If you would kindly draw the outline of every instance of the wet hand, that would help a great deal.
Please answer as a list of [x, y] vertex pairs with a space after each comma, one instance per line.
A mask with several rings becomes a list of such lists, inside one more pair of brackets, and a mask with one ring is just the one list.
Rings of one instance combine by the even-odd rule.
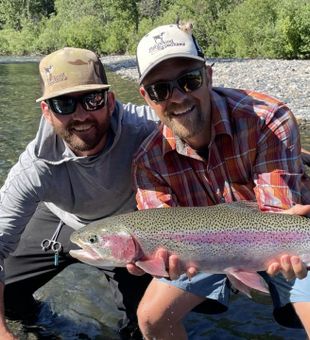
[[136, 264], [131, 263], [129, 264], [127, 264], [126, 267], [129, 273], [133, 275], [140, 276], [144, 275], [145, 273], [145, 271], [144, 271], [140, 268], [135, 265]]
[[281, 211], [281, 213], [294, 215], [307, 216], [309, 217], [310, 215], [310, 205], [305, 205], [297, 204], [288, 209], [283, 211]]
[[197, 274], [197, 268], [193, 266], [189, 267], [186, 267], [181, 261], [178, 256], [173, 254], [169, 254], [167, 250], [166, 250], [162, 248], [157, 251], [155, 256], [162, 258], [166, 265], [166, 268], [169, 274], [169, 279], [174, 280], [178, 279], [180, 275], [186, 273], [189, 278], [190, 278]]
[[[300, 257], [285, 254], [277, 261], [275, 261], [268, 266], [267, 273], [272, 276], [273, 276], [281, 272], [287, 280], [291, 280], [296, 278], [301, 279], [305, 278], [307, 275], [307, 268], [306, 264], [301, 261]], [[297, 204], [292, 207], [280, 213], [296, 215], [305, 216], [310, 215], [310, 205], [305, 205]]]
[[285, 254], [278, 260], [280, 261], [276, 261], [270, 264], [267, 270], [267, 273], [272, 276], [273, 276], [281, 272], [286, 279], [288, 280], [292, 280], [296, 278], [301, 279], [305, 278], [307, 275], [307, 268], [305, 264], [301, 261], [300, 257], [296, 256], [291, 256], [287, 254]]
[[[196, 275], [198, 271], [196, 267], [192, 266], [186, 268], [177, 255], [172, 255], [168, 253], [168, 251], [163, 248], [161, 248], [156, 251], [155, 257], [158, 258], [162, 259], [169, 274], [169, 279], [173, 280], [177, 279], [181, 274], [186, 273], [189, 278], [190, 278]], [[129, 264], [125, 267], [127, 267], [128, 272], [134, 275], [140, 276], [146, 273], [140, 268], [133, 264]]]

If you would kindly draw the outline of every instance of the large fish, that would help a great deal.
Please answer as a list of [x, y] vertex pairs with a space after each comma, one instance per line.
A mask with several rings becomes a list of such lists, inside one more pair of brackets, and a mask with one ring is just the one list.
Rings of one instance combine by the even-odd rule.
[[165, 265], [161, 259], [153, 257], [158, 247], [163, 247], [168, 250], [170, 254], [176, 254], [187, 266], [194, 265], [202, 271], [213, 273], [225, 273], [234, 286], [246, 294], [250, 295], [249, 287], [268, 293], [267, 286], [257, 271], [265, 270], [270, 262], [285, 253], [299, 255], [308, 265], [310, 261], [310, 218], [293, 215], [261, 212], [254, 202], [240, 201], [242, 202], [227, 203], [206, 207], [183, 207], [148, 209], [106, 218], [92, 223], [74, 232], [71, 236], [71, 240], [83, 249], [69, 251], [72, 256], [86, 263], [99, 267], [114, 266], [124, 266], [129, 263], [134, 263], [145, 271], [155, 276], [167, 276]]

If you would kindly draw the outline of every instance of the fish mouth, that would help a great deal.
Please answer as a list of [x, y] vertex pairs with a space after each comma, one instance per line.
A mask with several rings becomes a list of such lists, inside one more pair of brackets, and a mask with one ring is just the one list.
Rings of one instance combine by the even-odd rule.
[[83, 249], [78, 249], [70, 250], [69, 253], [72, 257], [76, 258], [82, 261], [85, 260], [90, 260], [94, 261], [99, 260], [102, 258], [97, 252], [90, 248], [86, 249], [82, 248]]
[[122, 261], [118, 261], [112, 256], [108, 256], [107, 254], [103, 255], [98, 252], [94, 249], [90, 247], [85, 247], [84, 245], [84, 248], [71, 250], [69, 252], [70, 255], [80, 261], [85, 263], [99, 268], [112, 267], [124, 267], [127, 263]]

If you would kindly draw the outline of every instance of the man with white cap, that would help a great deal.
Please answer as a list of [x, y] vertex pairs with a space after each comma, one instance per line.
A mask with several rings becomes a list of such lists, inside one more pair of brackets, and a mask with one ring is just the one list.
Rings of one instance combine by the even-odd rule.
[[[157, 114], [163, 124], [146, 139], [136, 156], [134, 163], [134, 173], [137, 192], [136, 197], [139, 209], [179, 206], [202, 206], [242, 200], [256, 200], [262, 210], [305, 215], [310, 212], [310, 205], [300, 205], [310, 202], [309, 180], [305, 177], [300, 152], [300, 140], [296, 120], [287, 106], [282, 102], [264, 94], [251, 91], [212, 87], [212, 68], [206, 65], [203, 54], [190, 30], [178, 25], [164, 25], [156, 28], [143, 37], [137, 46], [137, 59], [140, 76], [140, 92], [146, 102]], [[231, 285], [225, 275], [199, 273], [190, 279], [185, 274], [176, 280], [153, 279], [139, 305], [138, 314], [139, 325], [145, 339], [186, 339], [187, 335], [181, 321], [191, 310], [207, 313], [217, 313], [227, 310]], [[268, 267], [268, 273], [276, 276], [270, 277], [265, 272], [261, 274], [269, 286], [274, 303], [274, 316], [279, 323], [291, 327], [300, 327], [299, 318], [310, 336], [310, 276], [300, 258], [284, 254], [279, 260]], [[170, 254], [169, 267], [177, 266], [176, 257]], [[133, 266], [127, 266], [131, 272], [137, 275], [143, 273]], [[289, 281], [280, 274], [276, 275], [281, 269]], [[191, 274], [196, 270], [191, 267]]]
[[[7, 315], [18, 318], [28, 316], [35, 304], [31, 294], [74, 260], [67, 254], [72, 247], [69, 238], [72, 231], [92, 221], [108, 216], [134, 210], [136, 205], [131, 178], [131, 164], [133, 155], [143, 140], [156, 126], [154, 114], [148, 107], [140, 107], [130, 104], [124, 105], [115, 99], [114, 94], [110, 91], [103, 65], [95, 53], [85, 49], [65, 48], [48, 55], [42, 59], [39, 66], [43, 91], [43, 95], [37, 101], [41, 103], [42, 117], [36, 137], [26, 148], [15, 165], [11, 170], [0, 192], [0, 339], [14, 339], [5, 322], [3, 300], [4, 281], [6, 285], [4, 294]], [[126, 310], [129, 319], [135, 319], [137, 305], [149, 281], [148, 277], [137, 278], [131, 275], [124, 269], [106, 270], [118, 307]], [[124, 339], [130, 339], [134, 329], [122, 333]]]

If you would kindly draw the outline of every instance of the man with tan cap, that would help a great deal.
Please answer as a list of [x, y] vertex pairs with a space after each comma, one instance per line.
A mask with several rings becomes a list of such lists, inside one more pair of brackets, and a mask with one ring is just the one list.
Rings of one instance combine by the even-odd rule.
[[[136, 205], [131, 180], [131, 162], [134, 153], [145, 138], [155, 128], [154, 115], [149, 108], [130, 104], [124, 105], [115, 100], [113, 92], [109, 91], [109, 87], [103, 66], [98, 57], [91, 51], [74, 48], [63, 48], [43, 58], [39, 65], [43, 91], [43, 95], [37, 101], [41, 102], [42, 116], [39, 128], [35, 138], [21, 155], [17, 163], [11, 170], [0, 192], [0, 281], [0, 340], [13, 339], [12, 334], [7, 330], [4, 317], [3, 292], [5, 282], [5, 304], [9, 316], [16, 317], [28, 316], [34, 304], [32, 293], [74, 260], [68, 254], [72, 246], [69, 241], [69, 237], [73, 230], [97, 219], [134, 210]], [[124, 269], [105, 271], [115, 295], [117, 305], [121, 308], [126, 309], [129, 319], [135, 318], [137, 304], [149, 281], [149, 277], [138, 278], [131, 275]], [[130, 333], [124, 333], [123, 338], [130, 339]]]
[[[146, 102], [157, 114], [163, 124], [148, 137], [141, 147], [134, 162], [134, 170], [138, 209], [178, 206], [203, 206], [242, 200], [256, 200], [262, 210], [305, 215], [310, 213], [310, 205], [300, 205], [310, 202], [309, 179], [305, 177], [301, 159], [298, 127], [292, 113], [284, 103], [267, 95], [250, 91], [212, 87], [212, 68], [206, 65], [202, 51], [187, 26], [165, 25], [156, 28], [143, 37], [137, 46], [137, 59], [140, 76], [140, 92]], [[181, 320], [192, 310], [207, 313], [216, 313], [226, 311], [232, 284], [223, 274], [200, 273], [189, 279], [185, 274], [176, 280], [153, 279], [148, 288], [139, 306], [138, 313], [139, 325], [145, 339], [188, 339]], [[268, 274], [276, 274], [280, 269], [289, 281], [281, 275], [270, 277], [265, 272], [261, 274], [269, 285], [275, 308], [274, 317], [279, 323], [289, 327], [301, 327], [299, 318], [310, 337], [310, 275], [299, 257], [284, 254], [279, 260], [268, 267]], [[238, 271], [239, 276], [246, 276], [248, 280], [262, 280], [259, 275]], [[228, 275], [235, 287], [244, 288], [241, 281], [231, 274], [228, 267]], [[134, 274], [140, 275], [142, 271], [132, 265], [127, 268]], [[177, 267], [176, 256], [170, 254], [169, 264]], [[195, 268], [191, 268], [191, 274], [195, 274]]]

